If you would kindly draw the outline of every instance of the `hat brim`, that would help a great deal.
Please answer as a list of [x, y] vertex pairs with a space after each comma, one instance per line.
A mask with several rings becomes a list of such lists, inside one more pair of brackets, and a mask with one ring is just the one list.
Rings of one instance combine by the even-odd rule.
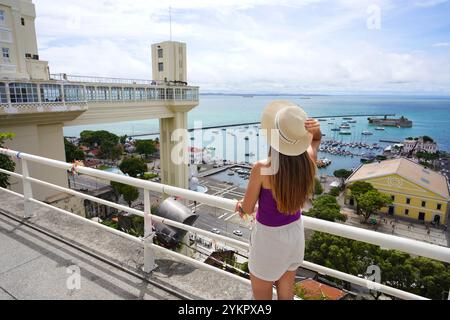
[[270, 103], [264, 110], [262, 114], [261, 121], [261, 125], [262, 133], [266, 138], [268, 144], [277, 151], [282, 154], [289, 156], [297, 156], [302, 154], [307, 151], [312, 142], [313, 137], [311, 133], [307, 132], [306, 135], [295, 144], [291, 144], [278, 137], [278, 142], [271, 141], [279, 135], [271, 135], [272, 130], [276, 130], [275, 119], [277, 112], [282, 109], [288, 106], [298, 106], [289, 101], [283, 100], [278, 100]]

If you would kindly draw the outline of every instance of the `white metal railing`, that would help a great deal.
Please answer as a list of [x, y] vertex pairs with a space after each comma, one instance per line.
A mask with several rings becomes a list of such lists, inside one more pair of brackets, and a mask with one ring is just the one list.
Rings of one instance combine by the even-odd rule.
[[[152, 220], [168, 225], [206, 236], [214, 240], [222, 241], [226, 243], [245, 250], [249, 249], [248, 243], [220, 235], [151, 214], [150, 191], [156, 192], [170, 196], [175, 196], [233, 212], [237, 201], [162, 184], [129, 177], [86, 167], [76, 167], [79, 173], [107, 180], [114, 181], [144, 189], [144, 211], [131, 208], [31, 177], [28, 168], [28, 163], [33, 162], [59, 169], [69, 170], [73, 169], [73, 164], [2, 148], [0, 148], [0, 153], [12, 157], [21, 162], [22, 168], [22, 174], [14, 173], [0, 168], [0, 173], [5, 173], [22, 180], [24, 193], [19, 194], [7, 189], [1, 188], [5, 191], [23, 197], [25, 205], [25, 217], [30, 217], [32, 213], [31, 203], [38, 204], [71, 216], [97, 227], [144, 245], [144, 271], [149, 272], [155, 268], [153, 250], [162, 251], [177, 258], [202, 268], [214, 271], [248, 284], [249, 280], [153, 244]], [[144, 217], [144, 238], [137, 238], [121, 231], [106, 226], [53, 206], [33, 198], [32, 184], [37, 184], [115, 208], [136, 215]], [[396, 249], [404, 252], [445, 262], [450, 262], [450, 248], [443, 247], [419, 241], [381, 233], [365, 229], [303, 216], [305, 228], [335, 235], [380, 246], [385, 249]], [[308, 269], [397, 297], [403, 299], [426, 299], [426, 298], [381, 284], [309, 262], [304, 261], [303, 266]]]

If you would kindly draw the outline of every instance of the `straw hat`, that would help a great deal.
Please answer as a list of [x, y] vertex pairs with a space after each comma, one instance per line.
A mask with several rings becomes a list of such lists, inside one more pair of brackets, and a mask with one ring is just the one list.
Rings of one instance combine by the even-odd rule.
[[[289, 156], [296, 156], [304, 153], [311, 144], [313, 136], [305, 129], [305, 123], [308, 117], [305, 111], [297, 105], [292, 102], [283, 100], [272, 101], [264, 110], [261, 119], [261, 128], [264, 135], [266, 136], [268, 144], [273, 148], [282, 154]], [[278, 130], [278, 136], [273, 130]], [[278, 144], [277, 141], [272, 140], [278, 138]]]

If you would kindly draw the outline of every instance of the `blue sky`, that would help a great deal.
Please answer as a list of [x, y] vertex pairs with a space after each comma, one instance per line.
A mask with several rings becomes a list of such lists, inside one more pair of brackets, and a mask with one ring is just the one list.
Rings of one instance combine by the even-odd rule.
[[450, 0], [332, 0], [227, 0], [220, 1], [200, 0], [174, 0], [170, 1], [142, 0], [64, 0], [65, 6], [55, 5], [57, 0], [34, 0], [37, 12], [36, 27], [40, 56], [49, 61], [51, 72], [58, 73], [151, 79], [150, 44], [169, 39], [168, 6], [172, 7], [173, 39], [188, 43], [188, 79], [190, 83], [201, 86], [202, 92], [371, 93], [399, 93], [450, 94]]

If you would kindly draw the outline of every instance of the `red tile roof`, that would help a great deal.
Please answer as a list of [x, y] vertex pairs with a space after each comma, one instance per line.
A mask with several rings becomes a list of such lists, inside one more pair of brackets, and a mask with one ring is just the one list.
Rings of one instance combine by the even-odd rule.
[[319, 282], [312, 279], [306, 279], [296, 283], [298, 288], [303, 289], [304, 299], [321, 299], [321, 297], [328, 300], [339, 300], [346, 296], [347, 294], [341, 290], [327, 285]]

